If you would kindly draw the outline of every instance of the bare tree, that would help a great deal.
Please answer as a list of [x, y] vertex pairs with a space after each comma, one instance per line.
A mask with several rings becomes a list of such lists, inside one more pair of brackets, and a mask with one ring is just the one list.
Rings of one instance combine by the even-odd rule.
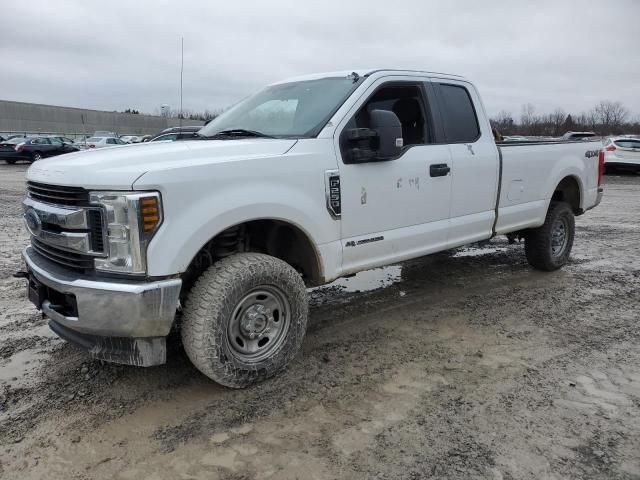
[[559, 136], [563, 132], [565, 123], [567, 116], [565, 112], [562, 108], [556, 108], [556, 110], [548, 115], [548, 131], [545, 133], [548, 135], [555, 136]]
[[512, 135], [515, 131], [515, 122], [513, 118], [509, 112], [503, 110], [498, 113], [498, 115], [490, 120], [492, 127], [496, 128], [502, 135]]
[[629, 115], [629, 111], [625, 108], [621, 102], [613, 102], [609, 100], [603, 100], [594, 107], [591, 113], [595, 128], [600, 131], [600, 133], [605, 135], [619, 131], [621, 127]]
[[520, 125], [523, 133], [527, 135], [533, 135], [533, 127], [537, 120], [535, 113], [535, 107], [530, 103], [522, 105], [520, 120]]

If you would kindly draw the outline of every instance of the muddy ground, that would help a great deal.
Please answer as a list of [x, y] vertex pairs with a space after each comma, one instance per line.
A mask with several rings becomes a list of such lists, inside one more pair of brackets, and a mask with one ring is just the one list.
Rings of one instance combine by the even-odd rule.
[[310, 293], [313, 306], [303, 352], [283, 375], [253, 388], [237, 392], [215, 385], [192, 367], [178, 346], [171, 350], [167, 365], [148, 369], [102, 364], [56, 338], [26, 299], [24, 281], [10, 277], [21, 265], [19, 253], [27, 239], [19, 216], [25, 166], [0, 165], [0, 477], [8, 479], [169, 479], [482, 478], [495, 479], [528, 478], [640, 478], [640, 175], [608, 176], [603, 204], [577, 220], [577, 235], [571, 264], [557, 273], [541, 273], [528, 268], [521, 245], [508, 245], [504, 239], [369, 272]]

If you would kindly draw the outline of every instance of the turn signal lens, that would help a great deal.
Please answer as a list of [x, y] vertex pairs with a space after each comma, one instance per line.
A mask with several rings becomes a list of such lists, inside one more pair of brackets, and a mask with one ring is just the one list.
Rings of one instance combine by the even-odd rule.
[[154, 196], [153, 197], [143, 198], [141, 200], [141, 213], [143, 228], [143, 232], [148, 233], [154, 231], [160, 222], [160, 214], [158, 202], [158, 197]]

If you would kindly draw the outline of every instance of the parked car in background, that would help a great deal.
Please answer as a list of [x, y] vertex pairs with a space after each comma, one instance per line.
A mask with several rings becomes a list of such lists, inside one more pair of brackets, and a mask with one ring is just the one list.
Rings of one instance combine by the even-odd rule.
[[9, 164], [13, 164], [20, 160], [32, 162], [40, 160], [44, 158], [79, 151], [79, 148], [71, 144], [65, 143], [57, 137], [28, 137], [26, 138], [18, 137], [3, 141], [0, 145], [0, 158]]
[[608, 138], [604, 144], [604, 160], [606, 171], [622, 170], [640, 172], [640, 139], [624, 136], [626, 137], [616, 137]]
[[114, 146], [119, 145], [123, 145], [127, 144], [120, 139], [115, 137], [100, 137], [94, 136], [86, 140], [86, 144], [85, 149], [94, 149]]
[[56, 139], [67, 145], [70, 145], [75, 146], [75, 141], [67, 137], [61, 136], [60, 136], [49, 135], [45, 138]]
[[201, 125], [199, 126], [188, 126], [170, 127], [166, 129], [162, 130], [162, 132], [158, 135], [162, 134], [178, 132], [196, 132], [200, 130], [203, 126]]
[[530, 140], [527, 137], [518, 135], [512, 135], [508, 136], [504, 136], [502, 141], [509, 142], [519, 142], [526, 141]]
[[154, 142], [159, 141], [175, 141], [182, 140], [193, 139], [198, 137], [197, 132], [203, 127], [199, 126], [189, 126], [185, 127], [175, 127], [165, 130], [160, 134], [148, 140]]
[[124, 135], [119, 137], [122, 141], [128, 144], [135, 143], [139, 143], [140, 141], [140, 137], [136, 135]]
[[564, 140], [573, 141], [586, 140], [591, 139], [598, 136], [595, 132], [577, 132], [569, 131], [564, 134], [561, 138]]
[[95, 131], [92, 137], [112, 137], [117, 138], [118, 136], [115, 132], [105, 131]]

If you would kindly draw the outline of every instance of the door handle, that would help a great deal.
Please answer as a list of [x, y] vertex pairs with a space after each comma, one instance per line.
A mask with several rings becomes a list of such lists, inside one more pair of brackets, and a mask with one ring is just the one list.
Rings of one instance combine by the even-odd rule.
[[451, 171], [450, 167], [446, 164], [431, 164], [429, 170], [431, 178], [432, 177], [446, 176]]

